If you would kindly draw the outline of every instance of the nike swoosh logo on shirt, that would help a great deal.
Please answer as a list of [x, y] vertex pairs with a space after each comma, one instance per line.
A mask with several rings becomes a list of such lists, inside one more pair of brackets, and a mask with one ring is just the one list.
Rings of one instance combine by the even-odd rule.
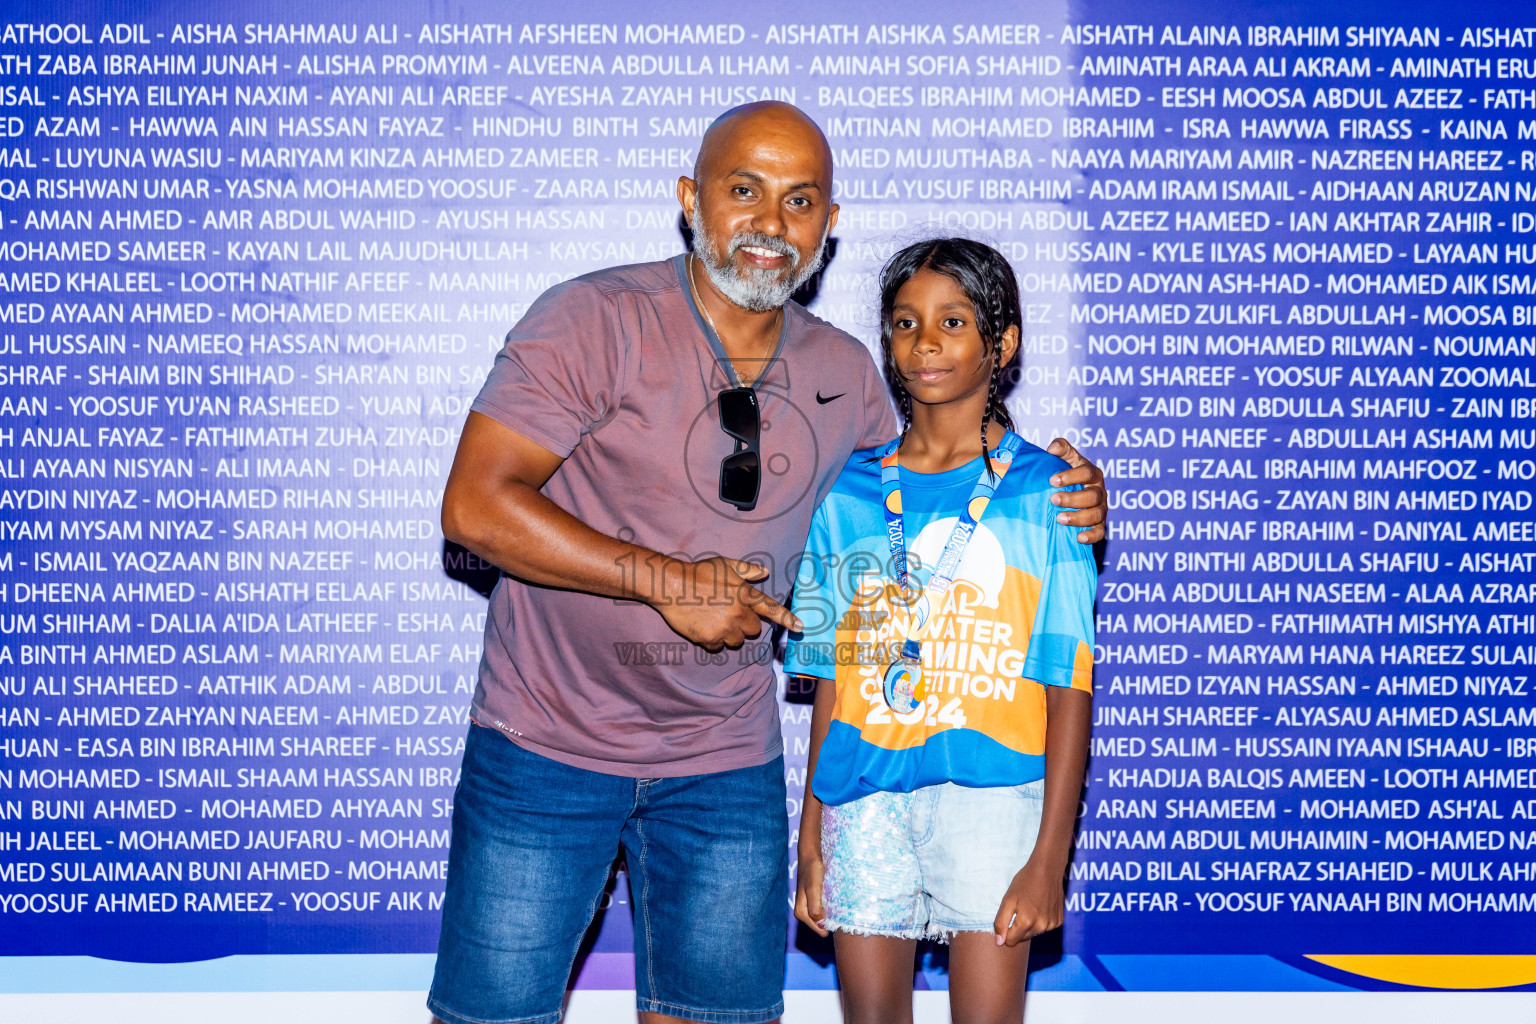
[[818, 404], [824, 405], [843, 397], [847, 393], [841, 393], [827, 397], [823, 397], [819, 391], [814, 395]]

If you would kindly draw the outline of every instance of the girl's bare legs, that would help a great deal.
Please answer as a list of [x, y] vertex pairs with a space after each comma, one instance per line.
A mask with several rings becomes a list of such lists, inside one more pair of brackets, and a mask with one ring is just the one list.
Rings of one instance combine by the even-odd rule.
[[912, 997], [916, 940], [854, 935], [839, 931], [834, 933], [834, 942], [845, 1024], [912, 1024]]
[[998, 946], [993, 932], [961, 932], [951, 938], [949, 987], [952, 1024], [1022, 1024], [1030, 942], [1026, 940], [1014, 946]]

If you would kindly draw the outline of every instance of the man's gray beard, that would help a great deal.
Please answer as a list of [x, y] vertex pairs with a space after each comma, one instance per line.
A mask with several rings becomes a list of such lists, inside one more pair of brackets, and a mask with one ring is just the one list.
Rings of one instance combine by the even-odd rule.
[[[705, 217], [700, 206], [695, 212], [693, 227], [693, 251], [699, 258], [716, 289], [735, 305], [753, 312], [765, 312], [783, 306], [800, 286], [812, 277], [823, 265], [830, 224], [811, 259], [797, 269], [801, 254], [784, 240], [749, 230], [733, 236], [723, 260], [717, 259], [715, 241], [704, 226]], [[777, 272], [759, 268], [739, 269], [730, 258], [744, 245], [752, 245], [790, 256], [790, 268]]]

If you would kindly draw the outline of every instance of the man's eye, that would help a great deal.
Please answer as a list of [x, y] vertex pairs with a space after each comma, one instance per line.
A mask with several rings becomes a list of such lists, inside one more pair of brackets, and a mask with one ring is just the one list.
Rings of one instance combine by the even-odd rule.
[[793, 205], [801, 207], [807, 207], [810, 205], [810, 201], [804, 197], [794, 197], [788, 201]]
[[750, 196], [752, 193], [748, 187], [744, 186], [737, 186], [733, 188], [733, 192], [741, 196]]

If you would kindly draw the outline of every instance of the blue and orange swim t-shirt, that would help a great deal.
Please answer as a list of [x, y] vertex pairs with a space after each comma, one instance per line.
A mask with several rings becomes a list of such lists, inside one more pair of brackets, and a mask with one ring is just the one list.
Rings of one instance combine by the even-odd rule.
[[[788, 643], [785, 671], [836, 681], [833, 720], [819, 754], [812, 790], [823, 803], [840, 804], [877, 791], [907, 791], [948, 781], [974, 787], [1012, 786], [1043, 778], [1046, 720], [1045, 685], [1091, 690], [1095, 565], [1091, 547], [1077, 543], [1075, 531], [1057, 524], [1049, 477], [1067, 467], [1062, 460], [1026, 443], [998, 489], [966, 548], [942, 613], [929, 627], [921, 647], [926, 698], [911, 714], [897, 715], [884, 704], [881, 679], [905, 639], [909, 610], [896, 584], [883, 509], [879, 448], [856, 451], [814, 515], [791, 606], [805, 632]], [[900, 470], [900, 488], [912, 586], [923, 587], [984, 465], [980, 459], [937, 475]]]

